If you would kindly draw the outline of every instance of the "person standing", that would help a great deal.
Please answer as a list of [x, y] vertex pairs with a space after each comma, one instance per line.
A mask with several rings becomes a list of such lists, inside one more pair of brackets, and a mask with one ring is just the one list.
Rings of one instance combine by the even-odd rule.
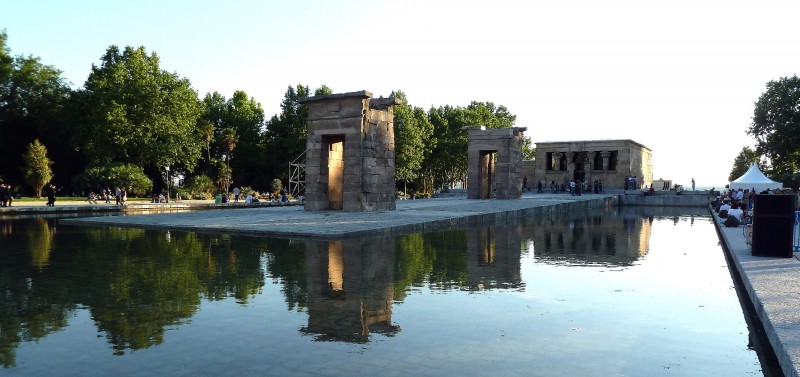
[[238, 203], [241, 190], [237, 187], [234, 187], [233, 191], [234, 197], [234, 203]]
[[543, 189], [543, 182], [540, 180], [539, 179], [537, 186], [537, 193], [541, 194]]
[[576, 192], [576, 184], [574, 180], [571, 180], [569, 184], [570, 192], [571, 195], [574, 196]]
[[121, 203], [121, 190], [119, 186], [115, 187], [115, 201], [116, 205], [120, 205]]
[[695, 181], [693, 177], [691, 180], [692, 191], [695, 191]]
[[2, 183], [0, 183], [0, 207], [6, 207], [7, 197], [10, 194], [6, 187], [6, 185]]
[[524, 176], [522, 182], [522, 190], [523, 192], [527, 191], [527, 178], [528, 177]]
[[47, 188], [46, 195], [48, 200], [47, 203], [48, 206], [54, 206], [55, 200], [56, 202], [55, 193], [55, 188], [53, 184], [50, 184]]

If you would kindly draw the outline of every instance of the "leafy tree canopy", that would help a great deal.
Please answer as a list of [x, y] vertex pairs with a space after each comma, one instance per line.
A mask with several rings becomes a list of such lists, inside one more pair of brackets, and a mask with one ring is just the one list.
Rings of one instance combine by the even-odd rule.
[[196, 92], [192, 89], [188, 80], [160, 69], [159, 60], [155, 53], [147, 54], [143, 46], [136, 49], [129, 46], [122, 51], [116, 46], [110, 46], [101, 60], [100, 66], [94, 66], [80, 94], [85, 120], [75, 138], [92, 162], [99, 163], [115, 161], [139, 165], [155, 175], [162, 171], [164, 166], [171, 166], [181, 170], [192, 171], [202, 151], [202, 141], [196, 126], [201, 109]]
[[430, 153], [430, 151], [435, 144], [433, 137], [433, 124], [429, 121], [426, 113], [422, 108], [409, 106], [405, 93], [398, 90], [391, 95], [403, 102], [399, 105], [394, 106], [395, 164], [397, 179], [406, 182], [413, 180], [419, 176], [426, 153]]
[[769, 158], [775, 173], [793, 173], [800, 170], [800, 125], [800, 79], [796, 75], [791, 77], [785, 77], [767, 83], [767, 89], [756, 102], [751, 126], [746, 133], [756, 138], [756, 152]]
[[765, 165], [761, 163], [761, 155], [751, 148], [746, 146], [744, 146], [733, 162], [733, 166], [728, 178], [728, 181], [732, 181], [737, 179], [749, 169], [751, 163], [754, 162], [758, 163], [761, 170], [765, 170]]
[[61, 76], [61, 71], [51, 66], [42, 64], [38, 57], [26, 56], [12, 56], [7, 46], [8, 35], [3, 30], [0, 34], [0, 136], [0, 171], [0, 175], [13, 182], [21, 182], [23, 178], [21, 169], [27, 146], [38, 138], [41, 143], [50, 147], [51, 156], [62, 162], [55, 167], [64, 167], [63, 173], [68, 171], [74, 154], [70, 150], [68, 143], [64, 143], [64, 135], [69, 133], [69, 128], [64, 124], [63, 107], [71, 92], [66, 81]]

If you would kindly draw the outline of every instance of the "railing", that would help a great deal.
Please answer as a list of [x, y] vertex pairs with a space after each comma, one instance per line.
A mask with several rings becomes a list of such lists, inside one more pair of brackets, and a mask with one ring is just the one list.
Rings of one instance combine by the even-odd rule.
[[793, 247], [793, 251], [796, 252], [800, 252], [800, 211], [795, 211], [794, 224]]

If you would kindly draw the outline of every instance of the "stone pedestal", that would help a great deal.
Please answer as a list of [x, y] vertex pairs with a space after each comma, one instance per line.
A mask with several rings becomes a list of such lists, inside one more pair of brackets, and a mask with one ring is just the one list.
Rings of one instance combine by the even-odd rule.
[[399, 103], [395, 98], [374, 99], [369, 91], [310, 97], [303, 102], [309, 106], [305, 182], [306, 187], [304, 207], [308, 211], [337, 210], [357, 212], [395, 209], [395, 153], [392, 106]]
[[522, 145], [523, 133], [526, 128], [521, 127], [489, 129], [478, 126], [465, 127], [469, 134], [467, 191], [469, 199], [519, 199], [522, 194], [522, 179], [521, 175], [522, 159]]

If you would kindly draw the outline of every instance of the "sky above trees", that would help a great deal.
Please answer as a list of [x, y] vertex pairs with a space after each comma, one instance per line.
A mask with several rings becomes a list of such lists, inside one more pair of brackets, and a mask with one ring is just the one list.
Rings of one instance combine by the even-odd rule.
[[688, 185], [693, 177], [699, 186], [724, 184], [737, 153], [756, 142], [745, 133], [752, 120], [754, 104], [765, 90], [767, 82], [798, 73], [800, 50], [793, 47], [800, 30], [794, 16], [800, 13], [800, 1], [747, 2], [729, 1], [670, 2], [636, 1], [515, 2], [517, 1], [411, 1], [268, 2], [254, 1], [139, 1], [131, 3], [41, 1], [9, 2], [0, 14], [0, 27], [7, 30], [12, 53], [39, 56], [42, 63], [57, 67], [76, 89], [82, 86], [109, 46], [143, 46], [160, 57], [162, 69], [186, 77], [200, 94], [217, 91], [227, 96], [242, 89], [262, 104], [268, 118], [278, 112], [287, 87], [301, 83], [314, 88], [326, 85], [338, 92], [368, 90], [380, 97], [402, 89], [411, 104], [425, 109], [446, 104], [465, 106], [472, 101], [490, 101], [507, 107], [534, 142], [546, 141], [630, 138], [653, 149], [654, 175]]

